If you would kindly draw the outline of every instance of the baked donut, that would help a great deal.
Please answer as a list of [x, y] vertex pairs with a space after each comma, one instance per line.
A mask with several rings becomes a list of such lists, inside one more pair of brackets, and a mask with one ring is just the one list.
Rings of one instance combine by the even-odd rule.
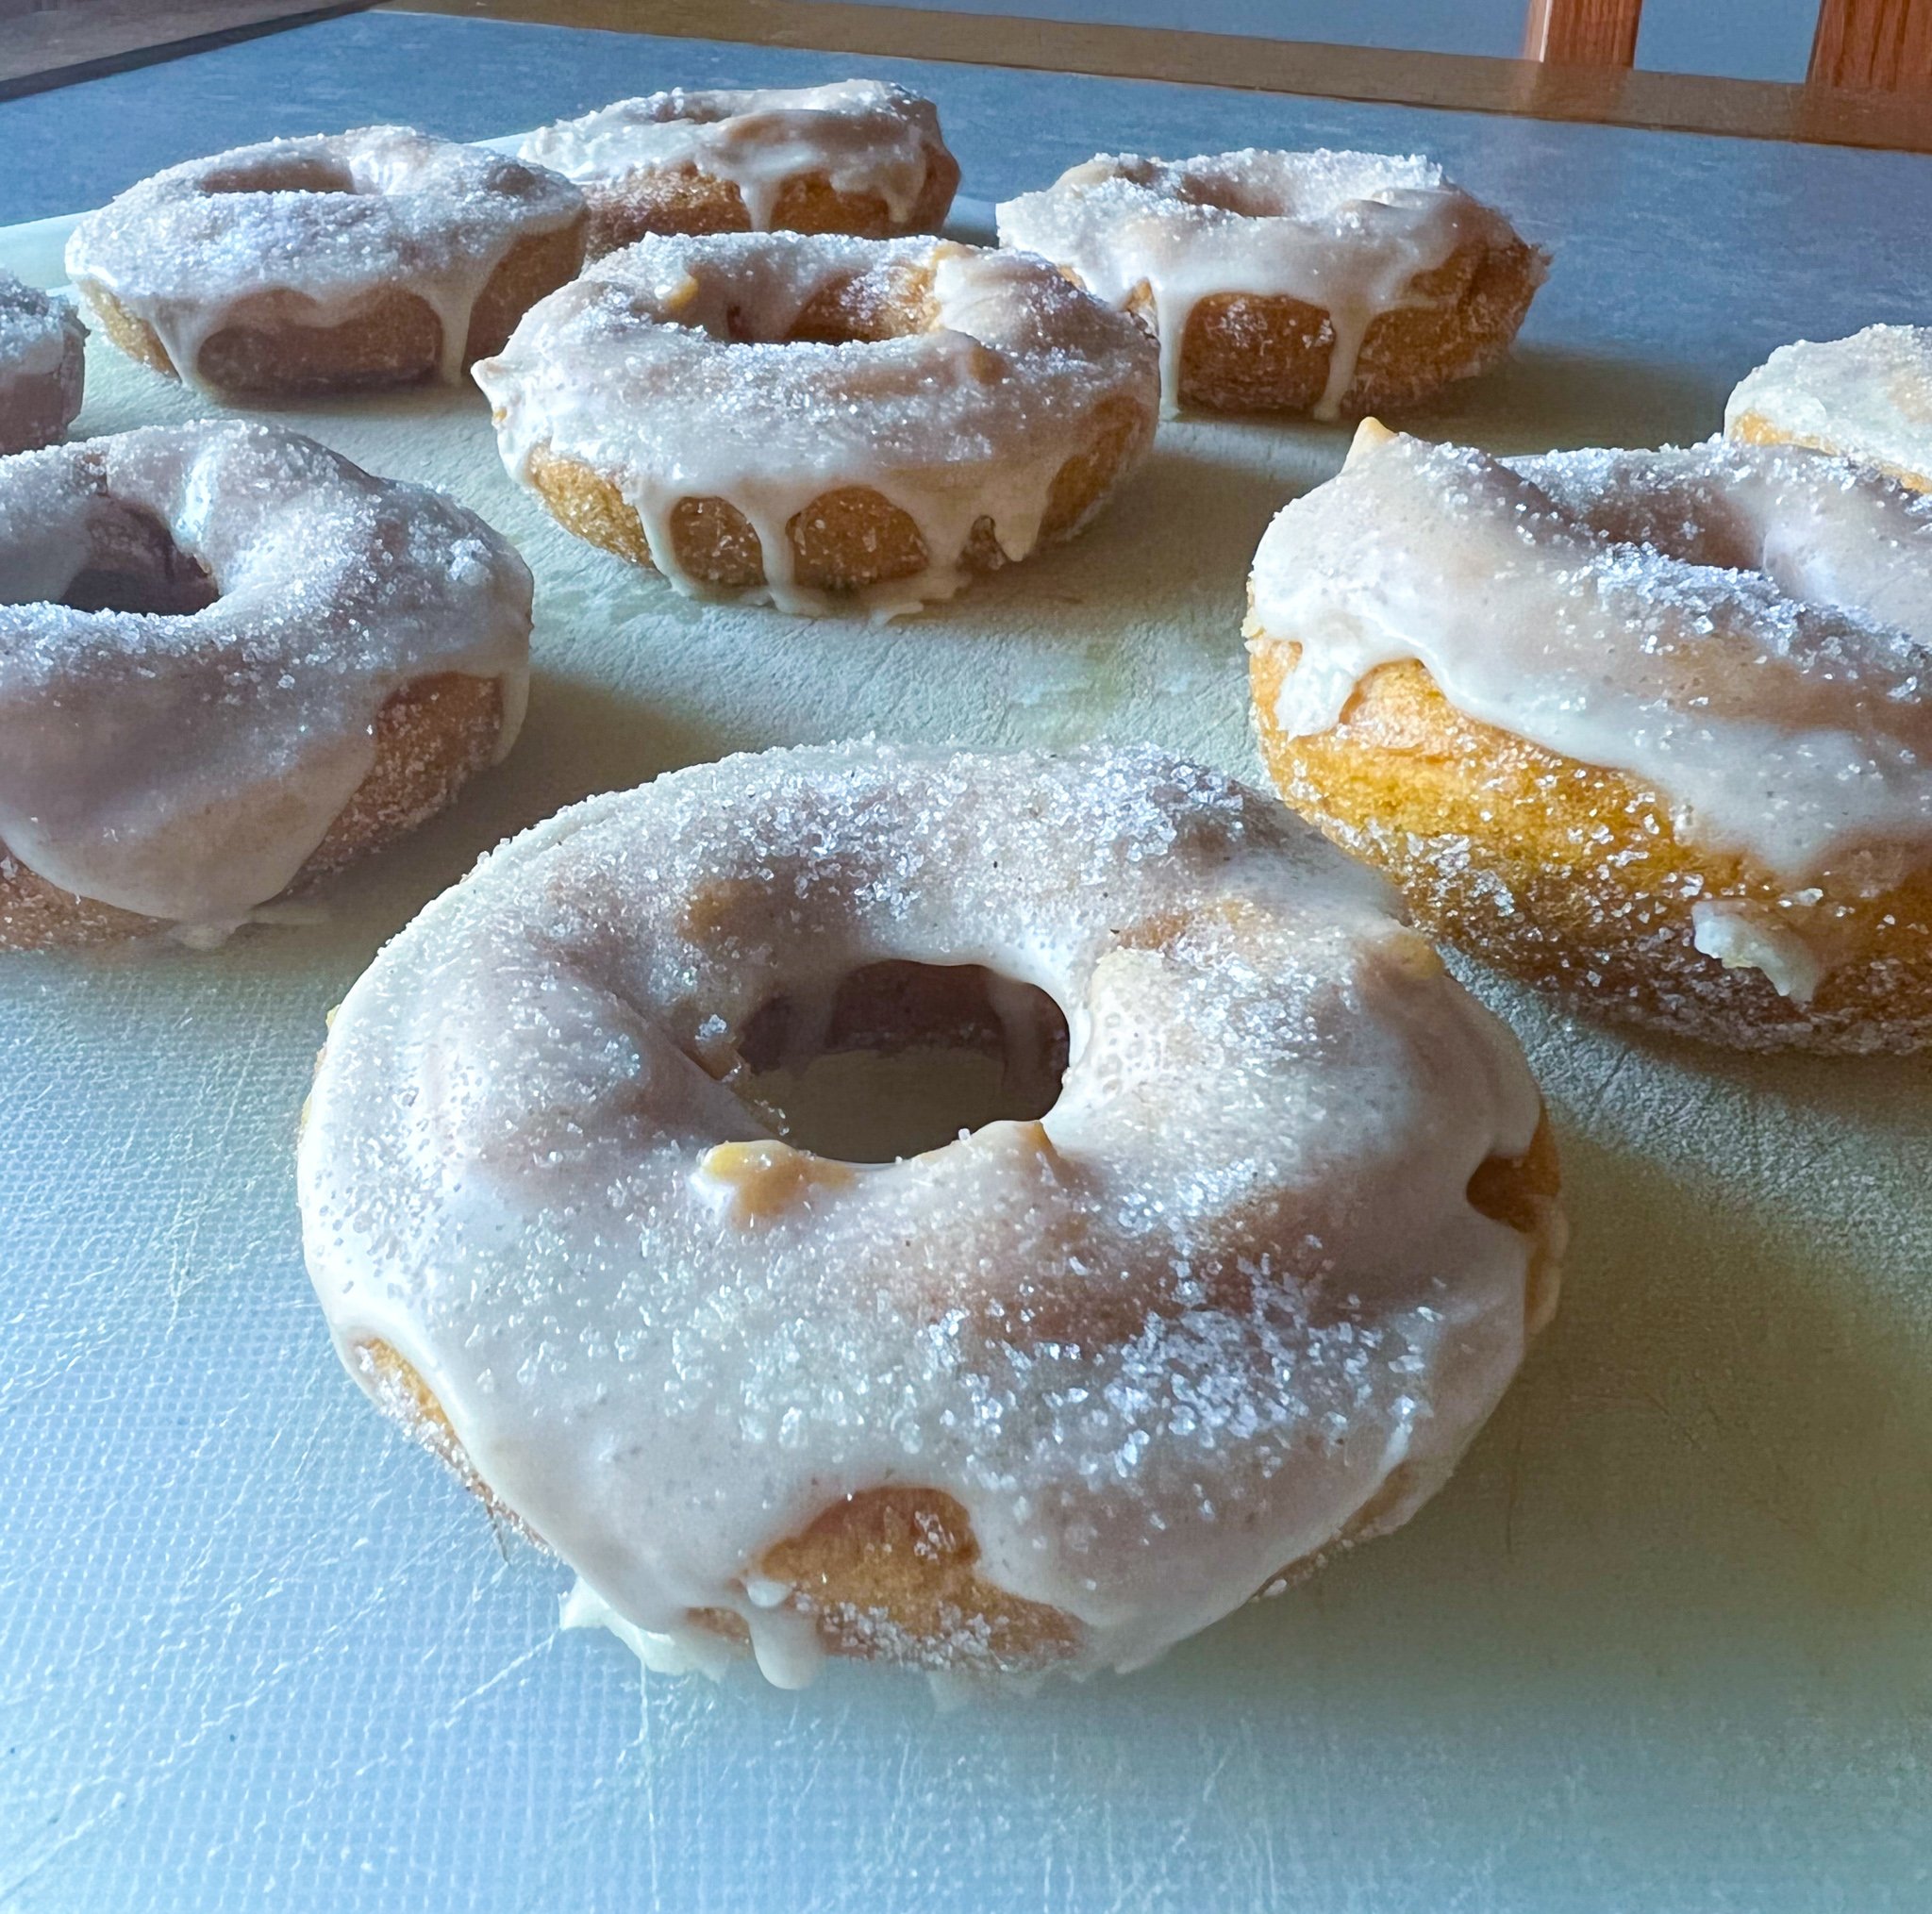
[[1042, 260], [927, 239], [874, 241], [838, 236], [733, 234], [649, 240], [603, 259], [529, 313], [500, 357], [479, 362], [474, 375], [491, 400], [505, 464], [575, 535], [662, 574], [680, 592], [739, 595], [803, 613], [851, 604], [884, 618], [954, 594], [972, 574], [1078, 532], [1150, 445], [1158, 404], [1154, 345], [1138, 325], [1074, 288]]
[[960, 169], [942, 141], [933, 103], [888, 82], [856, 79], [798, 89], [671, 91], [623, 101], [529, 134], [518, 150], [524, 159], [557, 171], [579, 185], [591, 207], [589, 255], [593, 258], [649, 235], [784, 229], [844, 233], [876, 239], [937, 230], [951, 204]]
[[1845, 456], [1876, 468], [1915, 491], [1932, 491], [1932, 327], [1874, 325], [1853, 336], [1829, 342], [1800, 341], [1781, 347], [1735, 389], [1725, 408], [1726, 435], [1752, 444], [1791, 443]]
[[275, 395], [457, 379], [469, 361], [498, 349], [525, 308], [573, 276], [581, 264], [587, 210], [579, 191], [558, 175], [483, 149], [390, 125], [335, 135], [272, 141], [174, 166], [137, 185], [75, 225], [65, 257], [75, 288], [115, 345], [144, 364], [219, 394]]
[[1422, 924], [1488, 962], [1642, 1024], [1740, 1047], [1907, 1051], [1932, 1037], [1932, 504], [1850, 462], [1803, 450], [1710, 442], [1684, 450], [1570, 452], [1507, 460], [1390, 434], [1366, 422], [1342, 475], [1287, 507], [1261, 541], [1251, 582], [1252, 683], [1262, 747], [1284, 798], [1342, 845], [1393, 875]]
[[[982, 757], [849, 745], [739, 757], [575, 806], [500, 849], [388, 946], [334, 1017], [300, 1140], [298, 1180], [308, 1264], [341, 1356], [362, 1385], [582, 1577], [575, 1618], [615, 1619], [656, 1666], [703, 1665], [747, 1639], [773, 1681], [796, 1685], [826, 1652], [957, 1673], [1137, 1667], [1331, 1550], [1398, 1525], [1447, 1477], [1553, 1306], [1561, 1237], [1557, 1165], [1536, 1087], [1513, 1040], [1391, 913], [1385, 887], [1251, 791], [1147, 747]], [[933, 1041], [1062, 1050], [1038, 1121], [999, 1121], [911, 1158], [847, 1163], [786, 1140], [758, 1073], [785, 1054]]]
[[377, 847], [446, 805], [462, 781], [507, 752], [522, 721], [532, 582], [513, 550], [475, 516], [431, 490], [375, 478], [309, 439], [232, 421], [139, 430], [14, 458], [0, 465], [0, 950], [95, 942], [174, 930], [189, 941], [214, 941], [291, 887]]
[[80, 409], [83, 394], [85, 329], [72, 307], [0, 270], [0, 455], [35, 449], [61, 439]]
[[1129, 155], [1103, 155], [1068, 171], [1053, 186], [998, 206], [1000, 241], [1049, 257], [1102, 299], [1143, 316], [1160, 337], [1164, 408], [1303, 412], [1323, 419], [1417, 405], [1452, 382], [1491, 370], [1506, 354], [1548, 268], [1548, 255], [1521, 239], [1506, 218], [1457, 187], [1428, 159], [1326, 150], [1296, 152], [1248, 149], [1173, 162]]

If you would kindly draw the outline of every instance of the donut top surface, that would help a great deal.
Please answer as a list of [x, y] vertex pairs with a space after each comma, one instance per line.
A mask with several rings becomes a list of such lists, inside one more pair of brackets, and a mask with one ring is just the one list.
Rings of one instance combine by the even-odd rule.
[[1756, 421], [1780, 438], [1832, 450], [1877, 466], [1921, 490], [1932, 486], [1932, 327], [1875, 325], [1849, 337], [1829, 342], [1798, 341], [1779, 348], [1735, 389], [1725, 408], [1726, 429], [1735, 433], [1742, 423]]
[[531, 580], [515, 552], [475, 516], [427, 488], [381, 480], [295, 433], [236, 422], [142, 429], [0, 462], [0, 847], [43, 878], [84, 897], [191, 927], [229, 927], [287, 888], [375, 761], [374, 720], [391, 692], [428, 674], [450, 672], [497, 679], [504, 693], [503, 750], [516, 734], [525, 681]]
[[1371, 324], [1385, 311], [1430, 302], [1413, 285], [1464, 247], [1512, 245], [1518, 238], [1507, 219], [1448, 180], [1440, 167], [1425, 158], [1324, 149], [1294, 151], [1249, 149], [1173, 161], [1130, 155], [1103, 155], [1069, 170], [1052, 187], [1000, 204], [997, 213], [1001, 243], [1036, 252], [1074, 271], [1090, 290], [1116, 307], [1150, 295], [1162, 350], [1163, 392], [1170, 407], [1177, 402], [1182, 343], [1190, 315], [1201, 299], [1224, 293], [1291, 297], [1326, 312], [1334, 334], [1327, 384], [1315, 416], [1336, 416]]
[[1498, 461], [1478, 451], [1384, 434], [1367, 425], [1342, 474], [1284, 508], [1261, 541], [1252, 573], [1253, 629], [1303, 646], [1274, 715], [1289, 737], [1323, 733], [1338, 723], [1356, 686], [1379, 665], [1415, 658], [1457, 710], [1581, 762], [1620, 771], [1660, 794], [1686, 840], [1751, 857], [1773, 874], [1799, 884], [1863, 857], [1874, 879], [1932, 856], [1932, 503], [1852, 462], [1802, 449], [1711, 442], [1656, 451], [1577, 451]]
[[96, 283], [154, 329], [182, 378], [193, 380], [202, 344], [224, 326], [236, 304], [271, 291], [291, 292], [308, 302], [317, 325], [352, 318], [376, 295], [401, 285], [428, 303], [441, 322], [445, 378], [458, 374], [474, 306], [498, 265], [519, 240], [566, 227], [584, 214], [580, 191], [555, 173], [483, 149], [393, 126], [374, 126], [341, 134], [270, 141], [176, 165], [150, 177], [79, 222], [67, 242], [66, 264], [75, 280]]
[[[614, 478], [643, 524], [654, 559], [674, 584], [692, 589], [677, 564], [669, 514], [682, 498], [722, 496], [742, 510], [759, 536], [768, 584], [759, 591], [789, 610], [823, 609], [819, 597], [791, 582], [787, 524], [828, 490], [869, 486], [911, 515], [934, 561], [925, 574], [877, 587], [868, 599], [876, 613], [907, 609], [957, 589], [963, 575], [953, 562], [984, 517], [1008, 558], [1024, 557], [1037, 542], [1052, 483], [1065, 460], [1091, 444], [1096, 407], [1122, 394], [1155, 413], [1155, 347], [1139, 324], [1077, 290], [1042, 259], [927, 239], [890, 241], [779, 233], [650, 238], [592, 263], [579, 279], [535, 305], [500, 355], [473, 368], [494, 410], [505, 464], [521, 478], [534, 451], [568, 455]], [[808, 312], [835, 315], [844, 341], [791, 338]]]
[[631, 175], [688, 169], [737, 187], [753, 229], [769, 230], [783, 186], [794, 178], [823, 175], [836, 191], [877, 194], [894, 222], [908, 220], [924, 188], [933, 152], [942, 149], [937, 112], [931, 102], [892, 84], [855, 78], [824, 86], [791, 89], [670, 91], [625, 101], [538, 130], [522, 141], [520, 156], [582, 183], [615, 184]]
[[83, 343], [87, 331], [70, 303], [28, 285], [5, 271], [0, 271], [0, 380], [58, 373], [70, 352]]
[[[982, 758], [851, 745], [734, 757], [579, 805], [503, 847], [388, 947], [338, 1011], [312, 1098], [298, 1165], [308, 1268], [346, 1359], [379, 1339], [418, 1370], [484, 1482], [631, 1625], [703, 1654], [691, 1609], [738, 1613], [774, 1679], [797, 1680], [811, 1658], [811, 1624], [758, 1570], [765, 1552], [846, 1495], [891, 1484], [941, 1489], [966, 1506], [992, 1581], [1078, 1620], [1084, 1666], [1135, 1666], [1242, 1603], [1284, 1567], [1330, 1543], [1378, 1490], [1397, 1522], [1439, 1483], [1517, 1366], [1525, 1335], [1525, 1240], [1470, 1207], [1471, 1173], [1530, 1145], [1541, 1102], [1514, 1042], [1390, 913], [1384, 887], [1261, 795], [1147, 747]], [[760, 1007], [782, 995], [808, 1024], [854, 969], [882, 960], [985, 967], [1047, 992], [1066, 1013], [1071, 1058], [1058, 1101], [1039, 1123], [999, 1122], [909, 1160], [840, 1164], [779, 1143], [748, 1096], [738, 1047]], [[984, 1654], [963, 1617], [952, 1659]]]

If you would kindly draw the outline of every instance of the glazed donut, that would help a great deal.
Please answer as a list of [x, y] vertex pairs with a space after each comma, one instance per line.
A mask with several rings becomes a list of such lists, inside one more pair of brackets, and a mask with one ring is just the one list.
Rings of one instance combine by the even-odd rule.
[[1932, 504], [1845, 461], [1807, 451], [1726, 444], [1507, 459], [1390, 435], [1367, 422], [1343, 474], [1286, 508], [1260, 543], [1251, 583], [1252, 680], [1261, 743], [1282, 795], [1341, 844], [1393, 874], [1424, 925], [1499, 967], [1652, 1026], [1741, 1047], [1907, 1051], [1932, 1038]]
[[467, 510], [426, 488], [376, 479], [309, 439], [234, 421], [140, 430], [19, 457], [0, 464], [0, 950], [95, 942], [174, 930], [191, 942], [213, 941], [294, 885], [375, 848], [444, 806], [472, 773], [506, 753], [522, 721], [531, 604], [530, 575], [508, 545]]
[[0, 270], [0, 455], [35, 449], [61, 439], [79, 411], [83, 397], [85, 329], [72, 307]]
[[1452, 382], [1488, 371], [1505, 356], [1548, 268], [1548, 255], [1523, 241], [1502, 214], [1469, 196], [1427, 159], [1325, 150], [1289, 152], [1250, 149], [1175, 161], [1107, 154], [1069, 170], [1053, 186], [998, 206], [1000, 241], [1047, 256], [1108, 303], [1141, 313], [1160, 337], [1164, 408], [1308, 412], [1320, 420], [1418, 404]]
[[936, 230], [951, 205], [960, 170], [941, 137], [937, 111], [929, 101], [894, 85], [867, 79], [816, 87], [741, 91], [671, 91], [625, 101], [540, 129], [522, 141], [520, 158], [560, 173], [580, 186], [591, 208], [588, 255], [594, 258], [649, 235], [784, 229], [879, 239]]
[[558, 175], [485, 150], [389, 125], [335, 135], [267, 141], [175, 166], [140, 183], [79, 223], [67, 242], [66, 262], [77, 291], [115, 345], [147, 366], [222, 394], [274, 395], [457, 379], [469, 361], [498, 349], [527, 307], [572, 277], [581, 264], [587, 210], [578, 190]]
[[1799, 341], [1778, 349], [1733, 391], [1725, 410], [1726, 435], [1751, 444], [1791, 443], [1844, 456], [1875, 467], [1914, 491], [1932, 491], [1932, 327], [1877, 325], [1832, 342]]
[[[1147, 747], [981, 757], [848, 745], [740, 757], [581, 804], [504, 846], [390, 944], [335, 1015], [300, 1142], [298, 1175], [308, 1264], [341, 1356], [361, 1384], [581, 1575], [575, 1617], [613, 1618], [658, 1666], [702, 1665], [747, 1639], [769, 1677], [795, 1685], [824, 1652], [957, 1672], [1137, 1667], [1331, 1549], [1398, 1525], [1441, 1484], [1500, 1395], [1553, 1302], [1561, 1232], [1554, 1151], [1522, 1053], [1390, 911], [1386, 889], [1254, 792]], [[933, 1040], [904, 1015], [952, 991], [951, 1038], [1008, 1050], [1058, 1025], [1071, 1061], [1039, 1121], [1000, 1121], [912, 1158], [844, 1163], [784, 1140], [757, 1073], [786, 1053]]]
[[474, 368], [491, 403], [505, 465], [575, 535], [659, 572], [682, 593], [733, 593], [798, 612], [821, 612], [842, 601], [886, 617], [955, 593], [970, 575], [1077, 533], [1149, 446], [1158, 408], [1154, 346], [1136, 324], [1078, 291], [1041, 260], [934, 241], [774, 234], [649, 239], [604, 259], [531, 311], [501, 355]]

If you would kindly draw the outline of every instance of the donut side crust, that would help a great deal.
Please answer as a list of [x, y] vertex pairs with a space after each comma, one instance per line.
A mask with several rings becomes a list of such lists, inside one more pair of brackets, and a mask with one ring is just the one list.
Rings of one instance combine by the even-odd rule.
[[1914, 491], [1932, 491], [1932, 476], [1882, 461], [1874, 460], [1840, 444], [1819, 438], [1794, 434], [1781, 428], [1765, 415], [1752, 411], [1743, 413], [1727, 426], [1725, 436], [1735, 441], [1760, 445], [1790, 444], [1835, 456], [1850, 458], [1887, 475]]
[[84, 344], [78, 338], [65, 340], [60, 363], [45, 372], [10, 376], [0, 371], [0, 456], [40, 449], [61, 441], [81, 408], [84, 378]]
[[[417, 680], [393, 693], [376, 717], [375, 764], [302, 868], [289, 893], [385, 846], [448, 806], [468, 778], [493, 760], [505, 712], [497, 681], [455, 674], [439, 674]], [[159, 920], [75, 895], [48, 882], [0, 847], [0, 952], [98, 945], [151, 937], [171, 927]]]
[[[674, 168], [641, 169], [614, 179], [578, 182], [591, 209], [587, 257], [592, 260], [652, 234], [694, 236], [753, 230], [740, 188], [689, 164]], [[935, 231], [949, 208], [960, 176], [958, 163], [945, 147], [927, 145], [925, 175], [919, 195], [904, 220], [894, 220], [886, 200], [879, 193], [838, 191], [825, 172], [796, 175], [785, 181], [774, 206], [773, 229], [813, 234], [843, 234], [877, 240]]]
[[[1441, 266], [1412, 281], [1415, 292], [1439, 304], [1400, 308], [1380, 314], [1368, 328], [1341, 410], [1348, 417], [1417, 406], [1455, 381], [1490, 370], [1507, 355], [1542, 279], [1544, 260], [1539, 249], [1518, 240], [1505, 246], [1462, 245]], [[1320, 401], [1326, 387], [1332, 345], [1325, 308], [1289, 296], [1231, 293], [1208, 294], [1194, 305], [1182, 334], [1178, 385], [1182, 404], [1208, 410], [1307, 412]], [[1154, 325], [1152, 290], [1143, 284], [1129, 304], [1147, 324]]]
[[[256, 397], [407, 385], [435, 376], [441, 365], [441, 323], [427, 300], [399, 284], [375, 289], [351, 317], [327, 326], [304, 323], [312, 302], [286, 288], [265, 291], [235, 303], [199, 350], [198, 376], [217, 391]], [[566, 226], [516, 241], [487, 280], [473, 308], [463, 363], [499, 351], [527, 308], [570, 280], [581, 267], [587, 214]], [[82, 279], [75, 286], [101, 329], [125, 354], [164, 375], [181, 377], [158, 332], [98, 282]]]
[[[845, 591], [920, 574], [934, 560], [912, 516], [870, 486], [837, 487], [811, 499], [786, 525], [797, 582], [812, 589]], [[526, 463], [527, 480], [558, 522], [577, 537], [642, 567], [658, 569], [643, 524], [623, 494], [617, 476], [544, 445], [533, 450]], [[1036, 551], [1071, 537], [1100, 508], [1134, 458], [1148, 427], [1149, 413], [1132, 400], [1119, 395], [1093, 408], [1089, 443], [1064, 462], [1052, 483]], [[676, 562], [686, 573], [720, 589], [744, 589], [766, 583], [761, 548], [749, 519], [726, 497], [707, 496], [680, 500], [669, 517]], [[979, 521], [959, 558], [970, 571], [986, 571], [1007, 562], [988, 520]], [[937, 555], [937, 562], [950, 562], [955, 555]]]
[[[1382, 666], [1358, 685], [1336, 727], [1316, 737], [1285, 738], [1273, 718], [1280, 690], [1300, 656], [1293, 640], [1257, 632], [1250, 642], [1255, 715], [1264, 757], [1282, 798], [1345, 850], [1379, 867], [1398, 884], [1422, 926], [1491, 967], [1640, 1024], [1739, 1048], [1907, 1052], [1932, 1041], [1932, 871], [1874, 886], [1851, 875], [1824, 876], [1795, 904], [1789, 887], [1745, 857], [1704, 851], [1679, 840], [1664, 800], [1620, 773], [1565, 757], [1457, 711], [1416, 660]], [[1807, 1005], [1784, 998], [1757, 969], [1726, 970], [1693, 947], [1692, 905], [1719, 899], [1754, 907], [1801, 936], [1830, 965]]]
[[[832, 1655], [932, 1670], [1019, 1673], [1044, 1670], [1077, 1657], [1084, 1639], [1080, 1623], [1058, 1609], [1016, 1596], [978, 1573], [979, 1547], [967, 1513], [953, 1496], [933, 1488], [895, 1487], [863, 1491], [830, 1504], [799, 1532], [772, 1545], [746, 1571], [791, 1587], [787, 1606], [812, 1615], [822, 1645]], [[1524, 1236], [1528, 1252], [1524, 1323], [1533, 1333], [1553, 1307], [1563, 1234], [1557, 1204], [1561, 1172], [1546, 1116], [1522, 1158], [1488, 1158], [1470, 1180], [1471, 1206]], [[475, 1469], [443, 1408], [419, 1372], [391, 1343], [375, 1338], [353, 1345], [350, 1363], [380, 1406], [442, 1460], [498, 1517], [531, 1534]], [[1405, 1506], [1413, 1484], [1399, 1469], [1318, 1554], [1284, 1565], [1256, 1594], [1301, 1578], [1340, 1551], [1381, 1532]], [[747, 1639], [743, 1623], [728, 1610], [694, 1610], [691, 1621], [742, 1645]]]

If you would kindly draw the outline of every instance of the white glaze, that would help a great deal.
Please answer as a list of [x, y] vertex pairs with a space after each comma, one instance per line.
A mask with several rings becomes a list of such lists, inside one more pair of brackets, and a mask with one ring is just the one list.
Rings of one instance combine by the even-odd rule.
[[[422, 1373], [481, 1480], [583, 1577], [576, 1620], [607, 1607], [662, 1654], [706, 1656], [689, 1611], [716, 1606], [744, 1618], [761, 1660], [787, 1682], [809, 1673], [803, 1601], [763, 1574], [764, 1553], [844, 1495], [891, 1484], [940, 1489], [965, 1506], [994, 1583], [1079, 1620], [1079, 1669], [1137, 1666], [1244, 1602], [1284, 1567], [1331, 1544], [1402, 1463], [1375, 1530], [1402, 1522], [1441, 1481], [1518, 1365], [1524, 1338], [1526, 1245], [1466, 1202], [1476, 1166], [1528, 1147], [1541, 1104], [1514, 1042], [1391, 914], [1387, 889], [1264, 797], [1148, 748], [978, 758], [854, 745], [737, 757], [582, 804], [503, 847], [392, 942], [341, 1007], [313, 1093], [297, 1168], [309, 1270], [343, 1356], [379, 1338]], [[709, 1200], [707, 1167], [770, 1131], [720, 1070], [754, 1011], [773, 994], [811, 996], [882, 957], [984, 965], [1049, 992], [1067, 1013], [1072, 1058], [1058, 1101], [1041, 1123], [999, 1123], [912, 1160], [846, 1167], [787, 1150], [792, 1176], [750, 1222]], [[965, 1618], [946, 1658], [983, 1662], [989, 1647]]]
[[1190, 317], [1201, 299], [1222, 293], [1291, 297], [1325, 311], [1333, 337], [1325, 390], [1313, 410], [1317, 418], [1335, 418], [1354, 377], [1360, 348], [1374, 319], [1393, 309], [1437, 303], [1414, 291], [1415, 279], [1439, 268], [1462, 245], [1506, 246], [1518, 240], [1508, 221], [1447, 180], [1440, 167], [1425, 159], [1328, 150], [1291, 152], [1249, 149], [1172, 162], [1128, 155], [1103, 155], [1068, 171], [1052, 187], [1003, 203], [996, 209], [1001, 242], [1043, 255], [1077, 274], [1082, 283], [1110, 304], [1124, 307], [1146, 288], [1161, 344], [1163, 404], [1171, 413], [1178, 405], [1181, 347]]
[[[535, 451], [574, 458], [612, 480], [638, 514], [658, 570], [683, 593], [717, 593], [676, 561], [670, 514], [685, 497], [724, 496], [745, 514], [759, 540], [767, 583], [737, 595], [810, 614], [853, 600], [883, 618], [952, 595], [966, 580], [961, 559], [975, 524], [988, 519], [1008, 559], [1024, 558], [1036, 545], [1053, 480], [1067, 458], [1090, 445], [1095, 407], [1123, 394], [1145, 409], [1148, 430], [1126, 462], [1136, 461], [1150, 438], [1158, 393], [1154, 346], [1139, 325], [1071, 286], [1042, 259], [922, 239], [886, 241], [783, 233], [648, 239], [602, 259], [530, 311], [498, 358], [478, 362], [473, 374], [491, 401], [506, 468], [525, 484]], [[867, 485], [911, 516], [931, 558], [924, 572], [836, 600], [796, 582], [788, 523], [824, 491]], [[906, 296], [930, 280], [928, 329], [872, 343], [775, 343], [825, 289], [857, 283], [868, 300]]]
[[[226, 325], [237, 303], [272, 291], [289, 291], [305, 302], [301, 323], [327, 327], [352, 319], [382, 294], [400, 286], [427, 302], [441, 326], [441, 377], [458, 379], [475, 304], [501, 261], [521, 240], [567, 227], [584, 213], [582, 194], [558, 175], [490, 151], [391, 125], [334, 135], [271, 141], [176, 165], [146, 179], [78, 223], [67, 242], [66, 265], [77, 287], [99, 286], [155, 330], [180, 377], [196, 384], [202, 346]], [[209, 182], [268, 178], [308, 165], [348, 178], [351, 191], [208, 191]]]
[[737, 188], [753, 230], [770, 230], [779, 195], [793, 179], [821, 175], [841, 194], [876, 194], [896, 225], [908, 221], [923, 191], [935, 156], [945, 153], [933, 104], [895, 85], [858, 78], [815, 88], [689, 91], [678, 89], [624, 101], [531, 133], [519, 147], [520, 156], [590, 188], [621, 191], [658, 175], [687, 171]]
[[[241, 923], [289, 886], [375, 761], [375, 717], [392, 691], [427, 674], [458, 673], [496, 679], [505, 702], [500, 753], [515, 739], [526, 684], [530, 574], [508, 544], [473, 514], [427, 488], [376, 479], [307, 438], [261, 426], [231, 423], [150, 428], [19, 457], [0, 464], [0, 845], [42, 877], [78, 895], [202, 931]], [[158, 522], [220, 587], [215, 603], [192, 615], [74, 610], [57, 602], [75, 578], [141, 521]]]
[[610, 1634], [629, 1649], [646, 1672], [671, 1675], [700, 1673], [716, 1680], [725, 1673], [735, 1657], [730, 1644], [722, 1637], [701, 1629], [686, 1628], [675, 1636], [641, 1629], [608, 1606], [581, 1576], [559, 1601], [559, 1627], [567, 1631], [601, 1629]]
[[1769, 918], [1763, 910], [1735, 901], [1703, 899], [1691, 906], [1692, 945], [1698, 951], [1716, 959], [1724, 969], [1751, 969], [1762, 973], [1781, 996], [1800, 1005], [1809, 1002], [1827, 971], [1824, 961], [1801, 934]]
[[1828, 342], [1797, 341], [1778, 349], [1734, 390], [1725, 408], [1725, 430], [1734, 433], [1745, 418], [1759, 418], [1782, 438], [1835, 451], [1885, 470], [1923, 489], [1932, 485], [1932, 327], [1874, 325], [1850, 337]]
[[1457, 709], [1574, 759], [1624, 772], [1662, 795], [1687, 841], [1749, 856], [1785, 882], [1805, 884], [1868, 849], [1918, 865], [1932, 855], [1932, 503], [1847, 461], [1799, 449], [1710, 442], [1685, 450], [1571, 452], [1506, 460], [1397, 435], [1351, 458], [1343, 474], [1286, 508], [1263, 537], [1254, 566], [1252, 631], [1303, 645], [1274, 716], [1291, 738], [1331, 729], [1357, 684], [1379, 665], [1416, 658]]

